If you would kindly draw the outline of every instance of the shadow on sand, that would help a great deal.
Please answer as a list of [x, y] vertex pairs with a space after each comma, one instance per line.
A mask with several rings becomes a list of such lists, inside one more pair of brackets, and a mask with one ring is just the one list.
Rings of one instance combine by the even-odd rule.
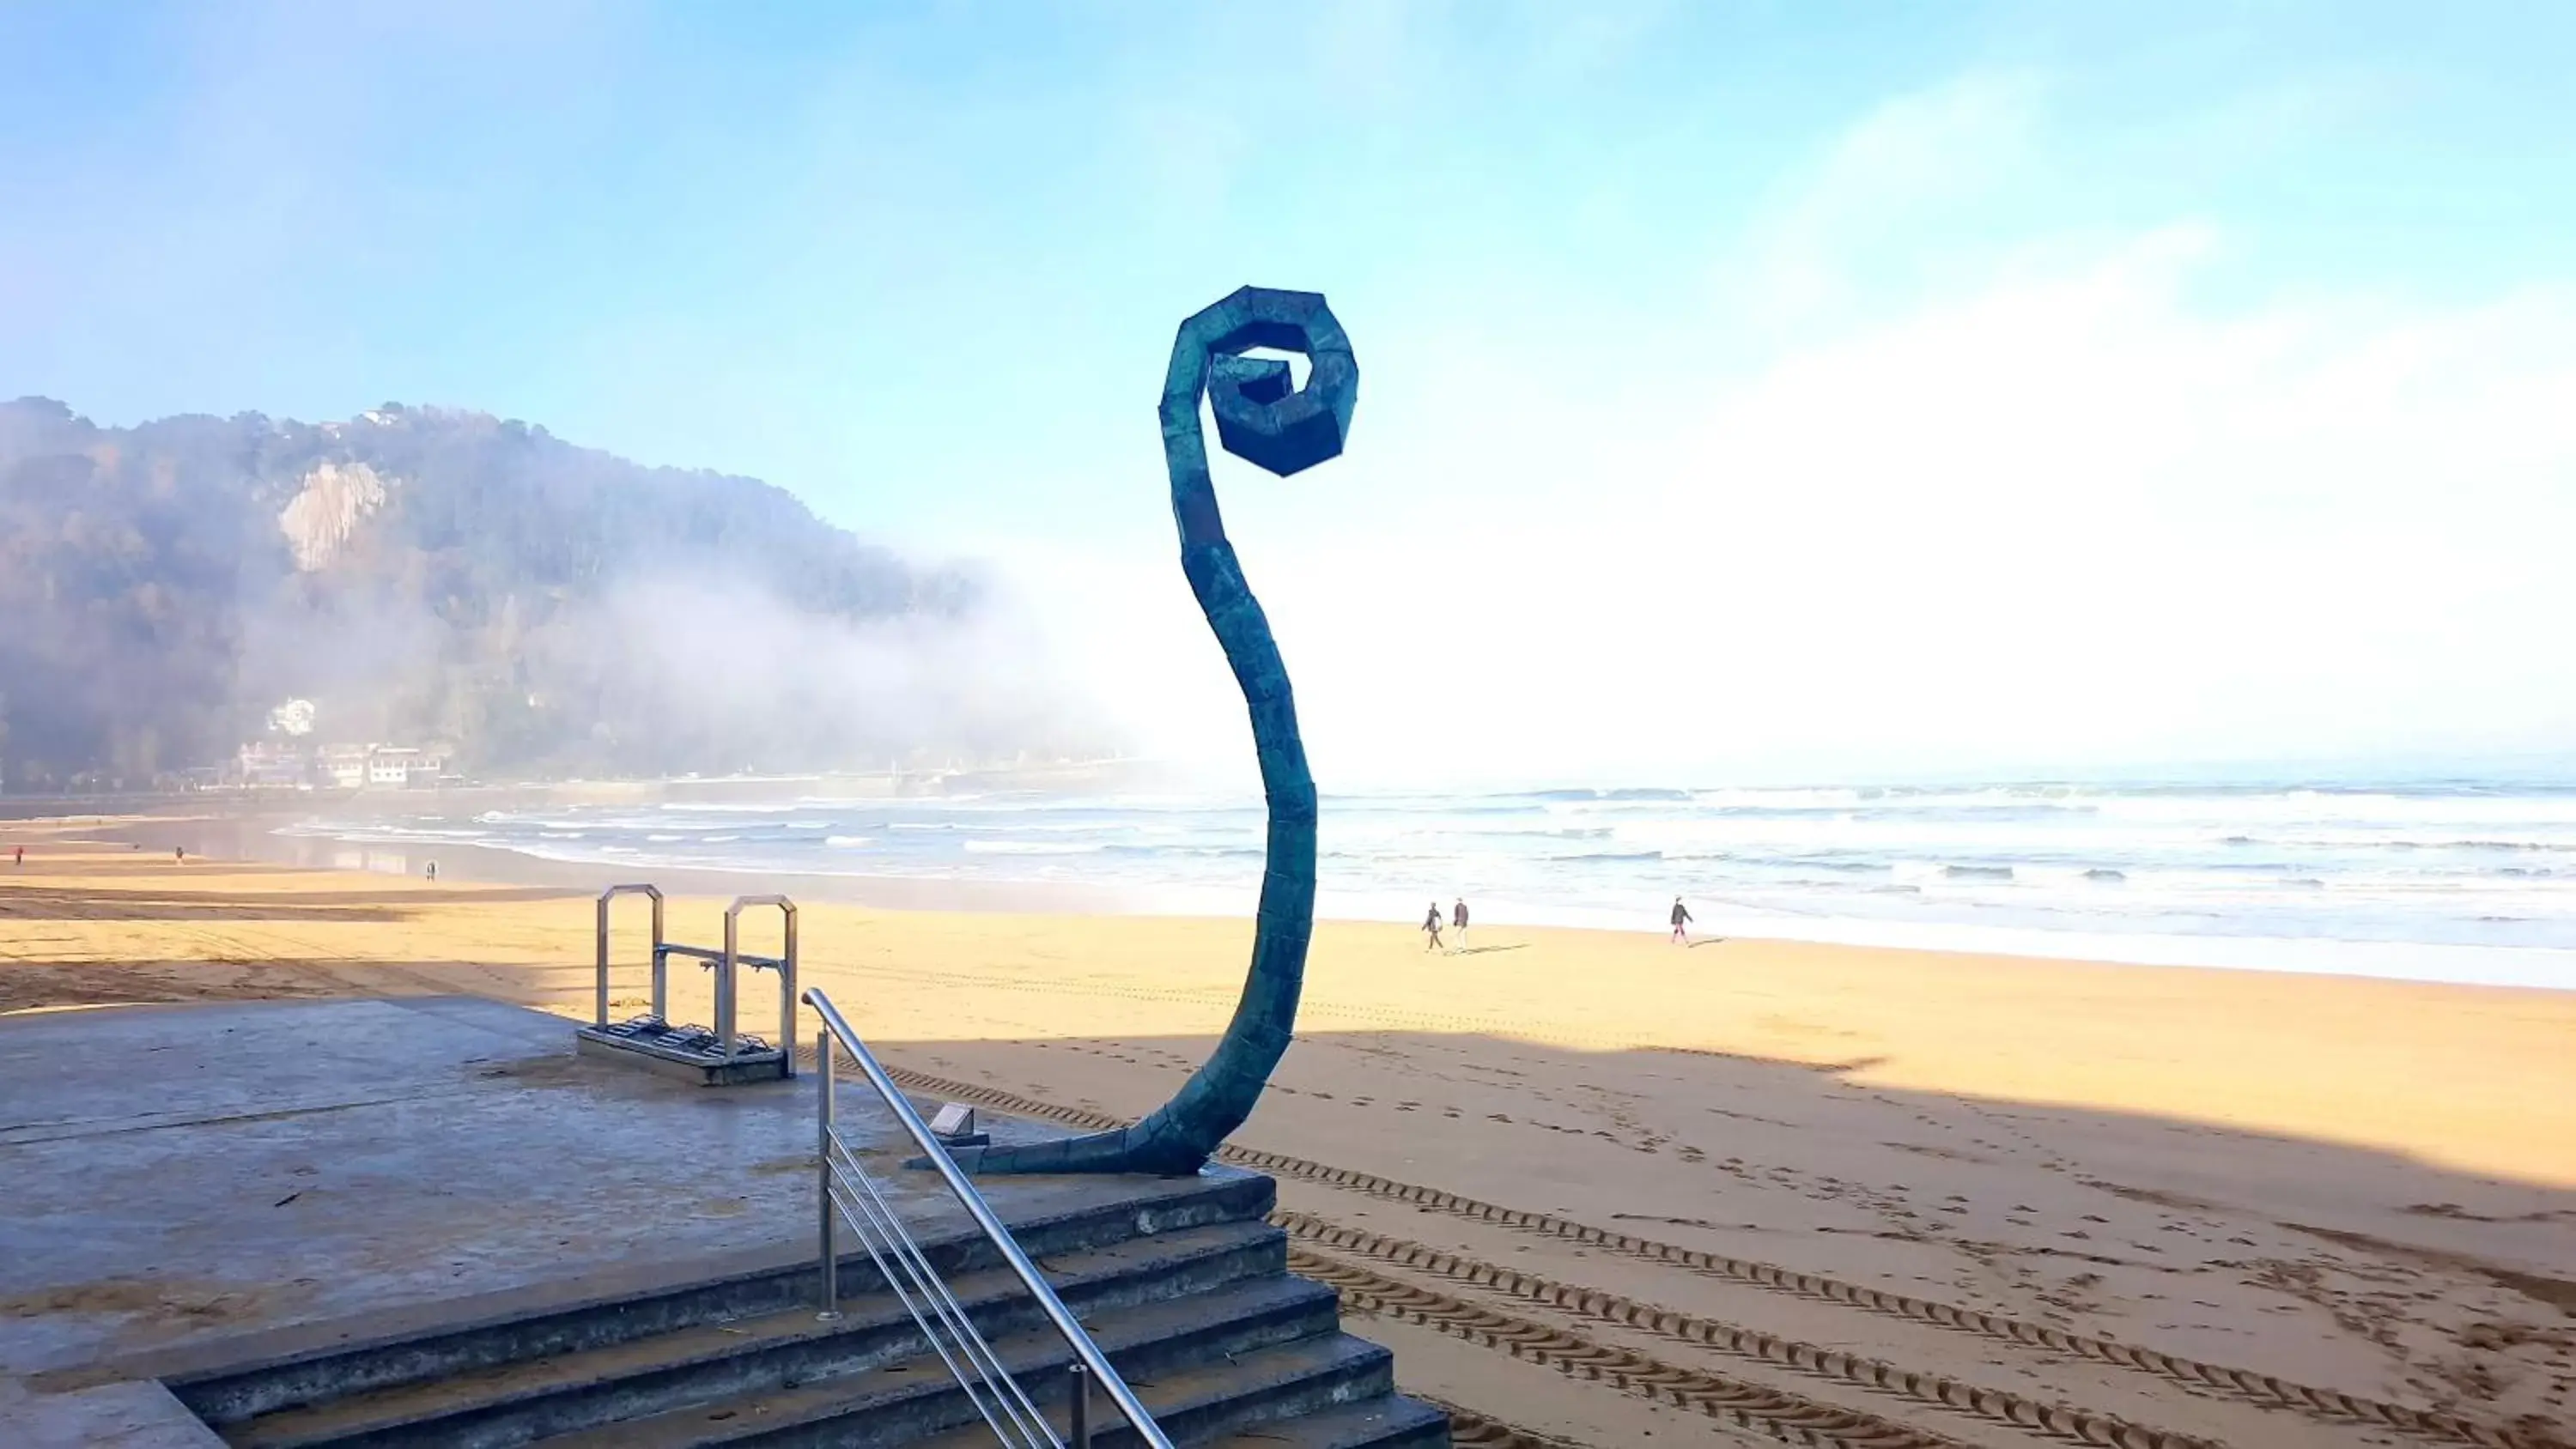
[[[1952, 1303], [2194, 1358], [2504, 1422], [2554, 1415], [2575, 1381], [2564, 1360], [2576, 1337], [2576, 1191], [2467, 1173], [2398, 1153], [2176, 1118], [1902, 1089], [1873, 1083], [1884, 1057], [1812, 1063], [1670, 1047], [1590, 1052], [1483, 1035], [1301, 1033], [1238, 1144], [1422, 1188], [1395, 1200], [1337, 1188], [1331, 1174], [1281, 1173], [1288, 1206], [1364, 1230], [1494, 1254], [1506, 1268], [1595, 1285], [1668, 1274], [1641, 1297], [1686, 1309], [1715, 1290], [1671, 1256], [1611, 1267], [1583, 1261], [1605, 1250], [1542, 1234], [1507, 1247], [1494, 1241], [1492, 1204], [1940, 1303]], [[882, 1043], [887, 1061], [927, 1076], [1128, 1118], [1156, 1106], [1203, 1058], [1213, 1038]], [[2364, 1125], [2406, 1095], [2396, 1078], [2352, 1083], [2351, 1120]]]
[[[1766, 1272], [1808, 1275], [2497, 1423], [2564, 1419], [2576, 1328], [2576, 1191], [2466, 1172], [2399, 1152], [2175, 1117], [1911, 1089], [1879, 1081], [1905, 1063], [1847, 1050], [1800, 1060], [1668, 1046], [1591, 1050], [1472, 1031], [1302, 1032], [1237, 1144], [1270, 1157], [1288, 1208], [1580, 1287], [1612, 1288], [1686, 1312], [1730, 1313], [1726, 1293], [1797, 1297], [1799, 1313], [1847, 1311], [1762, 1282]], [[890, 1066], [1035, 1103], [1130, 1119], [1157, 1106], [1206, 1059], [1213, 1036], [873, 1041]], [[0, 1006], [366, 994], [349, 981], [434, 980], [451, 962], [316, 961], [15, 963], [0, 971]], [[167, 900], [172, 911], [267, 910], [267, 915], [180, 914], [176, 919], [395, 919], [438, 896], [338, 891], [261, 902]], [[2358, 1134], [2412, 1109], [2404, 1072], [2344, 1082], [2342, 1117]], [[511, 996], [579, 1005], [589, 989], [585, 964], [527, 969]], [[1537, 1214], [1646, 1244], [1637, 1251], [1524, 1227]], [[1727, 1280], [1683, 1265], [1692, 1253], [1754, 1266]], [[24, 921], [36, 894], [0, 890], [0, 913]], [[1355, 1173], [1406, 1189], [1392, 1196], [1349, 1186]], [[1906, 1333], [1966, 1333], [1953, 1322], [1915, 1322]], [[1862, 1323], [1812, 1331], [1859, 1343]], [[1522, 949], [1497, 942], [1460, 955]]]

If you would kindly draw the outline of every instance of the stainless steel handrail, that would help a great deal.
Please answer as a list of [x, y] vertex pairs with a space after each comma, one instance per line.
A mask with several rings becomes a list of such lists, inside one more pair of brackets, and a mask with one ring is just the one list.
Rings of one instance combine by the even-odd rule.
[[1062, 1449], [1045, 1418], [938, 1275], [868, 1173], [835, 1134], [830, 1134], [828, 1196], [860, 1230], [861, 1242], [889, 1286], [974, 1407], [1004, 1445]]
[[604, 1031], [609, 1025], [610, 995], [610, 914], [612, 900], [622, 894], [641, 893], [651, 897], [651, 1012], [657, 1020], [664, 1018], [667, 1007], [667, 978], [664, 953], [664, 895], [651, 884], [620, 884], [605, 889], [597, 899], [597, 950], [594, 1025]]
[[[820, 1085], [821, 1261], [826, 1313], [837, 1313], [837, 1251], [834, 1241], [839, 1198], [835, 1193], [832, 1049], [835, 1041], [848, 1053], [872, 1087], [1072, 1351], [1082, 1372], [1074, 1376], [1076, 1400], [1083, 1396], [1086, 1382], [1096, 1383], [1150, 1449], [1174, 1449], [1172, 1442], [1051, 1286], [834, 1005], [819, 987], [801, 993], [825, 1024], [817, 1036], [817, 1075]], [[897, 1245], [909, 1246], [908, 1235], [894, 1233]], [[1077, 1402], [1074, 1422], [1087, 1429]]]
[[774, 906], [782, 910], [782, 954], [774, 959], [781, 978], [780, 1005], [780, 1034], [776, 1044], [784, 1059], [784, 1075], [792, 1077], [796, 1028], [798, 932], [797, 907], [787, 896], [773, 894], [740, 896], [730, 903], [724, 915], [723, 953], [716, 998], [716, 1031], [721, 1051], [726, 1058], [734, 1056], [737, 1034], [737, 977], [739, 964], [750, 959], [758, 970], [762, 958], [748, 957], [739, 951], [739, 916], [749, 907]]

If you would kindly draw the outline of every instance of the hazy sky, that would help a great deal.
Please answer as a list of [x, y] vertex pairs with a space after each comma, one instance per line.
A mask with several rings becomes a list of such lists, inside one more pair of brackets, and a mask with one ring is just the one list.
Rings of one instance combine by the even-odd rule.
[[186, 410], [337, 418], [387, 399], [486, 408], [634, 458], [765, 476], [841, 523], [913, 548], [1001, 559], [1070, 661], [1161, 750], [1248, 760], [1241, 708], [1175, 568], [1151, 404], [1178, 320], [1242, 282], [1325, 291], [1358, 348], [1362, 396], [1348, 456], [1286, 483], [1219, 460], [1230, 526], [1287, 651], [1325, 783], [2042, 770], [2181, 760], [2461, 761], [2576, 755], [2576, 45], [2576, 6], [1739, 4], [590, 6], [0, 4], [0, 394], [45, 393], [112, 424]]

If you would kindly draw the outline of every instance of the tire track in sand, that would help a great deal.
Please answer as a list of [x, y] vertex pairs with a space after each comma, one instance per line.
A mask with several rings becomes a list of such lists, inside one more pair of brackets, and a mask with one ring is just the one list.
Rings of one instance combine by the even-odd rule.
[[2214, 1440], [2135, 1424], [2113, 1415], [2038, 1400], [1791, 1339], [1634, 1300], [1607, 1291], [1566, 1284], [1488, 1262], [1338, 1224], [1306, 1213], [1280, 1212], [1271, 1216], [1299, 1247], [1323, 1257], [1329, 1252], [1355, 1253], [1383, 1263], [1680, 1342], [1982, 1418], [2020, 1430], [2107, 1449], [2224, 1449]]
[[1345, 1304], [1361, 1312], [1414, 1323], [1577, 1379], [1604, 1383], [1629, 1394], [1693, 1411], [1792, 1444], [1821, 1449], [1968, 1449], [1961, 1441], [1880, 1417], [1719, 1374], [1670, 1364], [1630, 1350], [1609, 1346], [1390, 1278], [1363, 1267], [1292, 1246], [1288, 1260], [1292, 1272], [1339, 1289]]
[[1509, 1424], [1447, 1400], [1408, 1391], [1408, 1396], [1438, 1408], [1450, 1416], [1453, 1449], [1594, 1449], [1587, 1445]]
[[[2030, 1348], [2055, 1351], [2174, 1381], [2201, 1392], [2291, 1411], [2328, 1423], [2360, 1422], [2481, 1449], [2576, 1449], [2561, 1437], [2393, 1403], [2082, 1334], [1997, 1314], [1868, 1287], [1775, 1265], [1619, 1233], [1548, 1214], [1512, 1208], [1294, 1156], [1231, 1145], [1220, 1148], [1218, 1159], [1233, 1165], [1581, 1245], [1639, 1260], [1675, 1266], [1767, 1290]], [[888, 1071], [906, 1089], [973, 1103], [998, 1110], [1093, 1129], [1127, 1125], [1124, 1119], [1019, 1095], [1002, 1089], [890, 1067]]]

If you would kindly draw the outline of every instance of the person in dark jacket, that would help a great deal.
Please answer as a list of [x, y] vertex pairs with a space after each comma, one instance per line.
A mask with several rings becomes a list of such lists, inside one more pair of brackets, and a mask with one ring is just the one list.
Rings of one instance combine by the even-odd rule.
[[1673, 904], [1670, 915], [1673, 943], [1688, 945], [1686, 926], [1694, 919], [1678, 895]]
[[1441, 936], [1442, 924], [1442, 913], [1435, 900], [1430, 905], [1426, 919], [1421, 928], [1426, 935], [1426, 951], [1441, 948], [1443, 944]]

